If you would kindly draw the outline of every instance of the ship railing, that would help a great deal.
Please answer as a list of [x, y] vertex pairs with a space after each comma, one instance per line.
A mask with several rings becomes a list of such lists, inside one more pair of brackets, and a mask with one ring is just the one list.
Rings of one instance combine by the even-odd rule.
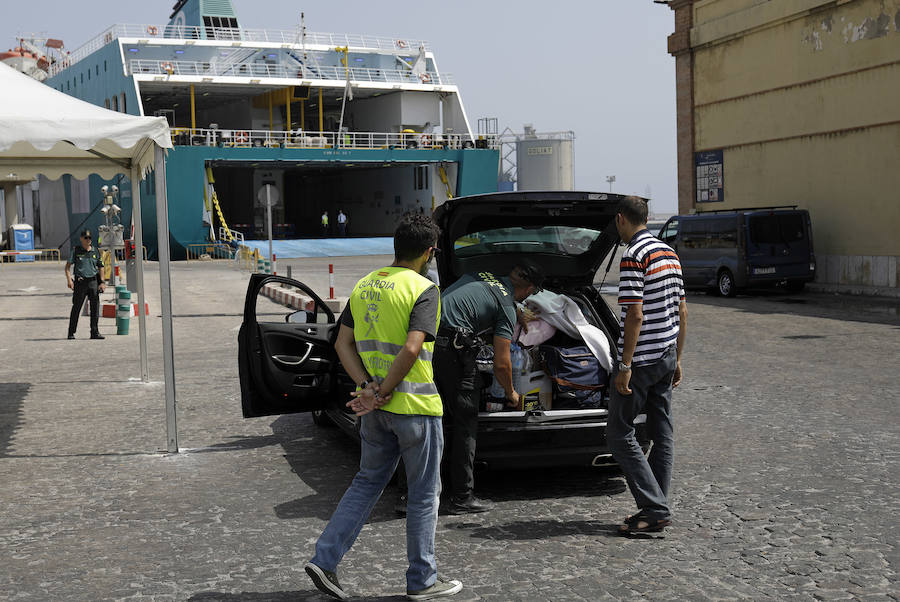
[[117, 24], [108, 28], [66, 56], [64, 60], [51, 66], [51, 75], [54, 75], [88, 56], [118, 38], [134, 38], [140, 41], [156, 39], [212, 40], [279, 43], [300, 46], [304, 44], [334, 47], [343, 46], [354, 48], [389, 51], [405, 54], [417, 52], [422, 46], [427, 51], [431, 50], [429, 43], [423, 40], [352, 34], [306, 32], [305, 40], [301, 40], [299, 29], [287, 30], [278, 30], [144, 24]]
[[[345, 81], [346, 77], [346, 69], [342, 66], [328, 66], [300, 68], [277, 64], [254, 62], [226, 63], [215, 61], [206, 62], [135, 59], [128, 62], [130, 74], [135, 75], [143, 74], [168, 76], [209, 77], [221, 76], [226, 77], [268, 78]], [[350, 68], [350, 78], [352, 82], [377, 82], [403, 84], [442, 85], [455, 85], [452, 74], [427, 71], [417, 75], [409, 70], [397, 69]]]
[[173, 144], [180, 146], [199, 146], [237, 148], [357, 149], [444, 149], [499, 148], [499, 137], [495, 135], [474, 137], [467, 134], [448, 133], [392, 132], [343, 132], [294, 130], [290, 131], [239, 129], [179, 128], [171, 128]]

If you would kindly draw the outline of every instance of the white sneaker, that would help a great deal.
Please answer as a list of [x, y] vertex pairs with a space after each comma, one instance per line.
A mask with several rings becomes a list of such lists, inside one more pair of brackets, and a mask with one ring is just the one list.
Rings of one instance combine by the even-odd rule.
[[411, 600], [427, 600], [435, 598], [454, 595], [463, 589], [463, 584], [458, 580], [451, 580], [438, 576], [434, 584], [431, 586], [422, 590], [415, 591], [407, 590], [407, 598]]

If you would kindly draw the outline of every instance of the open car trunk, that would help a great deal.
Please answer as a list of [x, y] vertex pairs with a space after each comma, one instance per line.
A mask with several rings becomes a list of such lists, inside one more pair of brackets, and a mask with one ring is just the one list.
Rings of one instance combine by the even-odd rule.
[[[543, 289], [566, 296], [574, 301], [587, 323], [598, 329], [610, 354], [605, 367], [609, 368], [617, 358], [618, 320], [593, 285], [595, 274], [619, 243], [613, 217], [621, 195], [555, 191], [550, 192], [504, 193], [452, 199], [437, 209], [434, 217], [443, 231], [439, 245], [444, 252], [438, 256], [438, 270], [442, 288], [446, 289], [463, 274], [486, 270], [498, 275], [507, 275], [520, 259], [526, 258], [542, 267], [546, 276]], [[606, 450], [605, 432], [609, 394], [609, 369], [600, 370], [597, 379], [602, 387], [585, 403], [572, 403], [572, 389], [548, 378], [545, 354], [586, 345], [584, 341], [560, 330], [537, 348], [525, 348], [532, 362], [524, 378], [525, 403], [514, 409], [503, 406], [490, 395], [491, 374], [483, 372], [484, 384], [479, 415], [478, 460], [487, 464], [514, 467], [522, 450], [529, 446], [539, 446], [543, 452], [539, 461], [551, 465], [562, 463], [554, 451], [570, 459], [595, 465], [613, 464], [612, 458]]]

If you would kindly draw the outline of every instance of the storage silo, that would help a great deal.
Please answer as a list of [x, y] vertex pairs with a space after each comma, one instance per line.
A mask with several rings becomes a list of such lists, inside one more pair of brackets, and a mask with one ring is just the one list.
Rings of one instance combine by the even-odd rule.
[[566, 132], [535, 133], [533, 127], [526, 125], [524, 135], [517, 136], [516, 151], [517, 190], [574, 190], [574, 133], [570, 131]]

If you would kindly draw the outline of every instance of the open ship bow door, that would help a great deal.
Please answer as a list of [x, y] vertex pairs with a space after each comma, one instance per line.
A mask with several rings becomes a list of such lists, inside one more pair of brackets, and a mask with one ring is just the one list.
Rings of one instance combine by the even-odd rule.
[[324, 409], [333, 395], [338, 362], [333, 345], [339, 325], [333, 312], [314, 292], [301, 282], [278, 276], [254, 274], [250, 279], [246, 296], [243, 319], [238, 336], [239, 370], [243, 417], [303, 412]]

